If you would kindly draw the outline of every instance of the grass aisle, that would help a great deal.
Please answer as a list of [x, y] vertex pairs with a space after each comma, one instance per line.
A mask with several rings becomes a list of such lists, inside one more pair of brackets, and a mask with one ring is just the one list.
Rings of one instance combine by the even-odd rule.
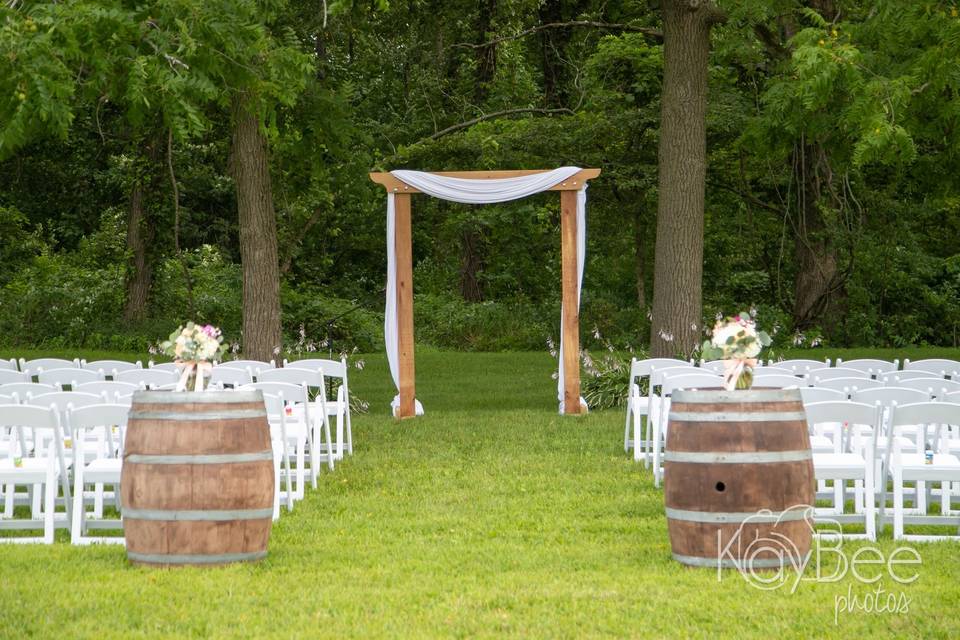
[[[604, 637], [957, 637], [960, 627], [954, 608], [960, 599], [960, 547], [953, 544], [918, 545], [923, 561], [916, 583], [901, 587], [880, 567], [867, 568], [884, 576], [877, 585], [864, 585], [850, 579], [830, 584], [802, 583], [793, 595], [787, 588], [766, 593], [748, 585], [739, 575], [684, 569], [670, 559], [661, 492], [653, 489], [650, 474], [627, 459], [622, 450], [622, 414], [618, 411], [565, 419], [556, 415], [550, 357], [536, 354], [439, 354], [424, 350], [418, 354], [419, 394], [428, 415], [398, 424], [382, 414], [392, 392], [383, 358], [374, 358], [351, 379], [355, 393], [372, 402], [373, 414], [355, 419], [356, 456], [322, 477], [320, 487], [275, 525], [268, 559], [260, 564], [208, 570], [146, 570], [129, 567], [120, 547], [0, 546], [0, 638], [219, 637]], [[842, 613], [834, 624], [835, 598], [852, 592], [862, 597], [878, 587], [910, 599], [908, 613]], [[895, 548], [888, 531], [879, 547], [887, 554]]]

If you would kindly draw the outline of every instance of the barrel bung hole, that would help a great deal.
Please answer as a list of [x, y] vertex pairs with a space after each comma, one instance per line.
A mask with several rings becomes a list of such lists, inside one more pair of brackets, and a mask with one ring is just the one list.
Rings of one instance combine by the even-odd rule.
[[718, 492], [724, 492], [726, 487], [725, 488], [725, 483], [721, 481], [720, 481], [716, 483], [715, 487]]

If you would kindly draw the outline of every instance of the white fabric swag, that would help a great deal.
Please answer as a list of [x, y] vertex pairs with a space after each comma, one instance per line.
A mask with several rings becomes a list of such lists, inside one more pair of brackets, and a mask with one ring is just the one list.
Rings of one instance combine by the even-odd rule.
[[[499, 179], [474, 179], [447, 177], [419, 171], [397, 170], [390, 172], [394, 177], [428, 195], [450, 201], [469, 204], [488, 204], [512, 201], [542, 192], [570, 178], [580, 171], [580, 167], [562, 167], [555, 170], [518, 177]], [[399, 391], [399, 358], [395, 237], [395, 198], [393, 193], [388, 193], [387, 208], [387, 281], [385, 315], [385, 342], [391, 375]], [[576, 236], [578, 280], [577, 285], [577, 304], [579, 309], [586, 246], [585, 233], [586, 182], [577, 193]], [[564, 374], [562, 329], [561, 329], [558, 386], [558, 398], [563, 413], [563, 386]], [[395, 414], [399, 406], [399, 393], [391, 404]], [[421, 402], [416, 401], [416, 415], [423, 415]], [[586, 402], [581, 398], [581, 405], [586, 408]]]

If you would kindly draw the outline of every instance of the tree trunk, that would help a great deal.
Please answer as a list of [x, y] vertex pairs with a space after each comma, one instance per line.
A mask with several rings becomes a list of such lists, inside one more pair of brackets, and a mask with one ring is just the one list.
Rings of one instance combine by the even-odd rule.
[[478, 230], [474, 225], [467, 223], [462, 232], [462, 248], [460, 278], [460, 288], [463, 299], [468, 302], [480, 302], [483, 298], [478, 276], [483, 267], [482, 249], [481, 245], [482, 239]]
[[147, 145], [146, 161], [147, 167], [142, 171], [138, 171], [131, 188], [127, 221], [126, 246], [131, 253], [125, 285], [125, 303], [123, 315], [125, 322], [133, 323], [142, 321], [145, 317], [152, 281], [152, 264], [150, 249], [155, 236], [154, 227], [149, 221], [146, 203], [147, 193], [156, 182], [154, 166], [159, 157], [159, 146], [155, 141]]
[[634, 251], [635, 273], [635, 283], [638, 307], [642, 310], [646, 307], [645, 268], [646, 253], [644, 239], [644, 226], [642, 222], [642, 208], [638, 206], [634, 214]]
[[277, 234], [268, 155], [268, 144], [252, 104], [253, 100], [249, 94], [243, 92], [235, 99], [233, 118], [234, 131], [231, 152], [232, 173], [236, 184], [243, 283], [242, 303], [243, 313], [243, 352], [248, 359], [268, 360], [274, 358], [274, 349], [281, 347], [281, 320]]
[[798, 145], [794, 160], [797, 173], [796, 182], [798, 186], [797, 219], [795, 242], [796, 268], [793, 313], [794, 329], [805, 330], [815, 325], [826, 309], [837, 287], [840, 274], [838, 253], [820, 211], [821, 202], [820, 175], [816, 161], [818, 150], [815, 145]]
[[698, 340], [702, 311], [702, 283], [706, 148], [705, 127], [710, 29], [724, 17], [711, 3], [698, 0], [663, 0], [662, 7], [664, 30], [664, 67], [659, 154], [659, 193], [651, 339], [651, 357], [662, 357], [691, 353]]
[[[474, 98], [477, 105], [481, 105], [487, 98], [489, 91], [489, 87], [495, 76], [497, 59], [497, 44], [476, 48], [476, 80]], [[476, 26], [478, 44], [482, 44], [493, 38], [492, 29], [497, 7], [497, 0], [485, 0], [480, 3]]]

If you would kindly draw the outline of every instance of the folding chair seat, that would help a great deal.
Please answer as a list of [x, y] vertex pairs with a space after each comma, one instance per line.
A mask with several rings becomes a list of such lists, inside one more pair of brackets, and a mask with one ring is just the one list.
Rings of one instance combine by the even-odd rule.
[[[330, 382], [330, 394], [328, 395], [327, 385], [323, 387], [326, 415], [329, 423], [329, 416], [335, 416], [336, 426], [337, 459], [342, 459], [345, 453], [353, 455], [351, 414], [348, 375], [349, 367], [345, 356], [339, 361], [324, 359], [305, 359], [293, 361], [284, 360], [284, 368], [297, 369], [318, 370], [322, 373], [324, 380]], [[333, 393], [334, 383], [338, 381], [339, 385]]]
[[[111, 498], [119, 511], [120, 507], [117, 497], [121, 480], [122, 458], [122, 447], [129, 411], [127, 407], [115, 404], [95, 404], [78, 408], [71, 406], [66, 410], [66, 420], [77, 440], [82, 442], [92, 432], [105, 434], [109, 441], [109, 446], [99, 455], [87, 461], [75, 460], [73, 466], [74, 473], [71, 536], [72, 544], [79, 545], [98, 543], [124, 543], [124, 537], [98, 537], [86, 535], [90, 529], [122, 529], [122, 519], [103, 519], [104, 501]], [[87, 496], [93, 497], [93, 512], [87, 512]], [[105, 485], [111, 485], [114, 490], [109, 493], [105, 492]], [[86, 487], [92, 483], [95, 491], [88, 492]]]
[[652, 438], [653, 450], [653, 466], [655, 486], [659, 487], [663, 477], [662, 454], [666, 449], [667, 435], [669, 427], [669, 404], [673, 391], [677, 389], [701, 389], [722, 387], [722, 375], [701, 371], [693, 373], [683, 372], [664, 375], [661, 382], [661, 396], [663, 400], [662, 408], [658, 420], [654, 421]]
[[[811, 429], [823, 424], [839, 432], [834, 437], [835, 448], [833, 452], [813, 452], [813, 461], [815, 476], [818, 482], [832, 481], [833, 506], [829, 508], [816, 508], [814, 512], [817, 519], [843, 523], [855, 522], [864, 524], [866, 534], [843, 534], [847, 537], [864, 537], [871, 540], [876, 540], [875, 495], [875, 470], [873, 462], [876, 456], [876, 437], [881, 427], [881, 408], [877, 406], [847, 401], [829, 401], [805, 405], [808, 423]], [[847, 483], [854, 482], [854, 513], [846, 513], [845, 503]], [[849, 435], [852, 445], [847, 451], [844, 446], [844, 429]]]
[[[908, 425], [920, 425], [925, 434], [929, 429], [935, 433], [943, 428], [960, 426], [960, 404], [944, 402], [925, 402], [903, 405], [892, 405], [887, 431], [888, 438], [892, 438], [893, 445], [886, 454], [887, 468], [893, 484], [893, 513], [894, 539], [916, 541], [960, 540], [960, 536], [926, 535], [905, 534], [905, 525], [949, 525], [955, 527], [960, 523], [960, 514], [953, 510], [951, 485], [960, 481], [960, 458], [956, 455], [937, 449], [931, 449], [931, 460], [928, 464], [925, 453], [904, 453], [897, 445], [896, 433], [902, 427]], [[935, 482], [941, 485], [940, 497], [941, 501], [940, 515], [931, 515], [926, 512], [926, 483]], [[904, 504], [905, 486], [906, 482], [915, 482], [919, 513], [908, 513]], [[933, 437], [933, 447], [939, 446], [941, 438]], [[885, 486], [881, 506], [885, 503]]]
[[[21, 451], [20, 460], [10, 457], [0, 459], [0, 485], [12, 487], [21, 486], [42, 488], [42, 515], [38, 518], [37, 510], [33, 512], [33, 518], [28, 520], [9, 518], [0, 519], [0, 529], [43, 529], [43, 535], [38, 537], [0, 537], [0, 543], [53, 543], [55, 528], [69, 527], [71, 496], [68, 477], [69, 463], [64, 454], [63, 443], [64, 438], [58, 412], [51, 408], [8, 404], [0, 406], [0, 432], [12, 427], [14, 436], [22, 445], [27, 441], [23, 430], [28, 429], [37, 436], [30, 450]], [[66, 510], [59, 519], [56, 510], [58, 488], [62, 488]]]
[[628, 393], [624, 437], [624, 446], [625, 452], [634, 451], [634, 460], [639, 461], [646, 451], [646, 442], [649, 438], [649, 432], [644, 439], [643, 432], [643, 418], [647, 417], [648, 433], [649, 431], [649, 394], [643, 392], [641, 385], [645, 379], [649, 384], [650, 374], [654, 368], [663, 368], [675, 366], [690, 368], [690, 363], [682, 360], [670, 358], [655, 358], [639, 360], [632, 357], [628, 385]]

